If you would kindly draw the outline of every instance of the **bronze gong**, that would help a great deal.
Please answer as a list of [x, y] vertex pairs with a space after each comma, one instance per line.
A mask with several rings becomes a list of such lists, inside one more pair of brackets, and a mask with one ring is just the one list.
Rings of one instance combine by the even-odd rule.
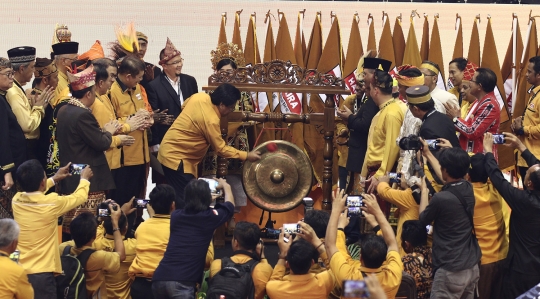
[[[292, 143], [281, 140], [268, 141], [257, 146], [254, 150], [261, 153], [261, 159], [255, 162], [245, 161], [243, 167], [243, 171], [242, 182], [246, 193], [248, 197], [255, 205], [264, 210], [275, 212], [284, 212], [293, 209], [302, 203], [302, 199], [309, 194], [312, 183], [312, 178], [313, 174], [310, 160], [302, 150]], [[266, 148], [269, 143], [274, 143], [278, 146], [275, 151], [271, 152]]]

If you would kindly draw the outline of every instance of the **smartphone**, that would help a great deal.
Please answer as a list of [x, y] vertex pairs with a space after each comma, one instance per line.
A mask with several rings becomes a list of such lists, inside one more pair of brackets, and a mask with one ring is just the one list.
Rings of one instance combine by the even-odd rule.
[[432, 235], [433, 231], [433, 229], [432, 225], [426, 225], [426, 230], [428, 235]]
[[133, 207], [136, 208], [146, 208], [146, 206], [150, 200], [148, 199], [135, 199], [133, 202]]
[[219, 184], [219, 182], [218, 181], [214, 179], [204, 178], [199, 178], [199, 180], [202, 180], [207, 182], [208, 183], [212, 194], [217, 195], [221, 195], [221, 190], [218, 190], [217, 187]]
[[502, 134], [493, 134], [493, 144], [504, 144], [505, 142], [505, 136]]
[[20, 251], [18, 250], [16, 250], [10, 254], [9, 258], [13, 261], [18, 263], [20, 258]]
[[362, 212], [359, 206], [352, 206], [354, 207], [350, 207], [346, 208], [348, 209], [348, 216], [359, 215], [361, 215], [361, 211]]
[[397, 184], [401, 184], [401, 173], [390, 173], [388, 174], [389, 178], [389, 183], [391, 184], [395, 183]]
[[359, 207], [363, 206], [363, 197], [361, 196], [348, 196], [347, 199], [347, 206], [350, 207]]
[[300, 232], [300, 224], [294, 223], [290, 223], [288, 224], [283, 224], [283, 229], [284, 233], [293, 234], [301, 233]]
[[89, 165], [85, 164], [71, 164], [69, 168], [69, 170], [70, 174], [75, 175], [80, 175], [83, 169], [87, 166]]
[[109, 209], [98, 209], [98, 216], [101, 217], [110, 217], [111, 215]]
[[426, 140], [425, 140], [428, 145], [428, 148], [431, 150], [439, 150], [440, 148], [439, 144], [440, 142], [440, 141], [436, 139], [428, 139]]
[[369, 298], [370, 296], [366, 283], [362, 280], [344, 280], [343, 283], [343, 289], [342, 298], [355, 299], [365, 298]]

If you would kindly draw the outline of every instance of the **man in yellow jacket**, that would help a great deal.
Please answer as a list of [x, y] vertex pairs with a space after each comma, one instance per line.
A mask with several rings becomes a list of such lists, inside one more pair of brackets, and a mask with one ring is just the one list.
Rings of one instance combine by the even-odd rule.
[[240, 90], [229, 84], [225, 83], [216, 88], [213, 94], [197, 93], [186, 100], [182, 112], [164, 136], [158, 154], [158, 159], [162, 166], [167, 182], [176, 190], [177, 208], [183, 208], [184, 189], [188, 182], [198, 176], [197, 167], [204, 157], [210, 145], [218, 155], [227, 158], [234, 158], [242, 160], [256, 161], [260, 159], [259, 153], [253, 151], [248, 153], [227, 145], [221, 136], [220, 127], [220, 119], [234, 111], [236, 103], [241, 97]]

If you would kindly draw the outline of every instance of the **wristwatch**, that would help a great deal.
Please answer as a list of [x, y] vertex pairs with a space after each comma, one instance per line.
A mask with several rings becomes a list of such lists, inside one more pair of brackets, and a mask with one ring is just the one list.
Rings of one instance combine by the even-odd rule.
[[114, 232], [119, 231], [120, 231], [120, 228], [114, 228], [113, 231], [113, 235], [114, 233]]
[[460, 117], [455, 117], [453, 118], [453, 122], [455, 125], [458, 121], [458, 118]]

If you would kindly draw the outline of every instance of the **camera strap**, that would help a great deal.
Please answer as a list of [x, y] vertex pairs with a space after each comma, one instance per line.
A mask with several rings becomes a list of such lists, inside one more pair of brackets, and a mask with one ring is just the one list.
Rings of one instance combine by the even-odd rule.
[[466, 203], [464, 198], [453, 188], [448, 188], [448, 189], [444, 191], [447, 191], [451, 193], [456, 197], [457, 197], [460, 202], [465, 210], [466, 213], [469, 219], [470, 223], [472, 227], [472, 232], [474, 236], [476, 236], [473, 219], [473, 214], [469, 209]]

